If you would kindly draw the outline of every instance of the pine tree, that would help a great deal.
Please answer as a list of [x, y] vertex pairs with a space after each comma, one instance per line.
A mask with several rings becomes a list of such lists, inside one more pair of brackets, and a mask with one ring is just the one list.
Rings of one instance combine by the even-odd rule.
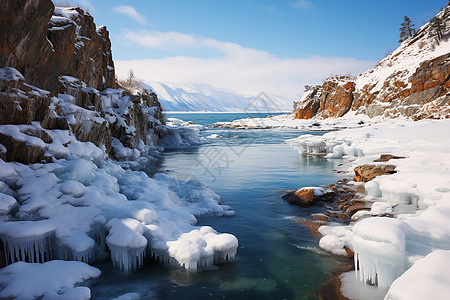
[[436, 39], [438, 43], [442, 39], [443, 35], [443, 32], [445, 28], [445, 23], [443, 19], [439, 17], [435, 16], [430, 21], [430, 26], [432, 34]]
[[412, 21], [406, 16], [404, 17], [404, 21], [405, 22], [401, 23], [401, 26], [399, 30], [400, 31], [400, 35], [399, 43], [400, 43], [411, 37], [416, 33], [416, 29], [414, 28], [415, 24], [412, 24]]

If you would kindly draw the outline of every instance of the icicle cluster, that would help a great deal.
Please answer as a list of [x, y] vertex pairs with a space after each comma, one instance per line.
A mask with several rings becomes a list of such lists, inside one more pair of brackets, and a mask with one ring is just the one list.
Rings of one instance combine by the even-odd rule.
[[403, 230], [404, 224], [401, 220], [388, 218], [376, 217], [362, 220], [353, 226], [353, 237], [352, 242], [355, 254], [354, 258], [357, 278], [365, 284], [376, 285], [382, 288], [388, 288], [396, 278], [398, 278], [406, 269], [406, 260], [405, 251], [406, 245], [404, 232]]
[[55, 245], [55, 228], [45, 220], [33, 222], [29, 221], [17, 222], [8, 222], [0, 224], [0, 238], [3, 242], [5, 255], [6, 264], [11, 264], [20, 261], [25, 261], [33, 263], [43, 262], [55, 258], [56, 253], [54, 253]]

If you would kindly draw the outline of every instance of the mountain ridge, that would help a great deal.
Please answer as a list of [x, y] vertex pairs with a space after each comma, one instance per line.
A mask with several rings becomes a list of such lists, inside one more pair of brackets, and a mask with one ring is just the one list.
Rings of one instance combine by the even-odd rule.
[[142, 83], [144, 87], [153, 91], [157, 94], [160, 102], [165, 111], [211, 112], [231, 112], [254, 111], [260, 111], [252, 105], [252, 101], [263, 95], [270, 100], [273, 105], [269, 108], [270, 112], [288, 112], [292, 110], [293, 103], [291, 100], [277, 96], [268, 96], [263, 93], [255, 94], [245, 94], [222, 88], [215, 87], [205, 84], [180, 84], [165, 82], [150, 81]]

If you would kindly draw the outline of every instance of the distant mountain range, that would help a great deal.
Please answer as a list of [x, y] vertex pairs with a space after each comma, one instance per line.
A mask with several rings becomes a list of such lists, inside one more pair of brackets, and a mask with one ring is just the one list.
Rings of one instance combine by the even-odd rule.
[[244, 111], [255, 112], [288, 112], [292, 111], [293, 105], [293, 101], [282, 97], [274, 96], [263, 93], [253, 95], [249, 94], [242, 94], [232, 91], [218, 88], [207, 85], [189, 85], [155, 82], [154, 81], [143, 84], [144, 88], [151, 89], [158, 95], [158, 99], [165, 111], [187, 111], [191, 112], [195, 111], [212, 112], [240, 112]]

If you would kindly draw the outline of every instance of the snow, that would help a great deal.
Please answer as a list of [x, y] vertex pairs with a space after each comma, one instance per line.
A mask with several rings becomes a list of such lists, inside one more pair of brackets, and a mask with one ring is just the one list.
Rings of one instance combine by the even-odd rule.
[[[327, 153], [336, 153], [335, 148], [341, 146], [352, 147], [352, 153], [345, 152], [343, 156], [326, 155], [324, 159], [333, 159], [341, 157], [345, 159], [339, 169], [352, 174], [355, 166], [371, 163], [382, 154], [390, 154], [406, 157], [379, 164], [394, 164], [398, 172], [388, 176], [380, 176], [364, 184], [366, 192], [365, 200], [373, 202], [369, 210], [356, 213], [353, 217], [354, 222], [347, 226], [323, 226], [318, 230], [324, 235], [318, 245], [325, 250], [337, 254], [343, 254], [343, 245], [355, 252], [358, 280], [364, 283], [376, 284], [380, 290], [386, 291], [395, 280], [399, 280], [423, 258], [437, 251], [450, 249], [450, 137], [447, 133], [450, 126], [450, 120], [424, 120], [416, 122], [404, 119], [388, 120], [378, 119], [366, 124], [371, 125], [326, 133], [322, 137]], [[305, 155], [305, 147], [301, 145], [310, 139], [317, 140], [317, 137], [305, 135], [290, 141], [291, 145], [298, 150], [300, 154]], [[336, 121], [342, 125], [350, 120], [342, 118]], [[450, 286], [450, 281], [445, 282]]]
[[251, 101], [255, 99], [259, 99], [257, 95], [248, 95], [242, 94], [229, 90], [221, 89], [204, 84], [200, 85], [191, 85], [156, 82], [145, 82], [144, 86], [148, 89], [155, 91], [162, 106], [165, 111], [186, 111], [209, 112], [240, 112], [245, 111], [250, 112], [254, 111], [261, 112], [271, 111], [274, 113], [287, 112], [292, 110], [292, 100], [276, 96], [271, 96], [272, 107], [271, 110], [263, 109], [263, 110]]
[[13, 207], [17, 204], [17, 202], [14, 197], [11, 196], [0, 192], [0, 214], [6, 214], [10, 212]]
[[80, 262], [66, 261], [56, 261], [56, 260], [41, 264], [33, 263], [18, 262], [8, 266], [0, 270], [0, 284], [3, 288], [0, 292], [0, 298], [4, 299], [8, 299], [12, 298], [17, 299], [75, 299], [79, 300], [84, 299], [90, 299], [90, 291], [88, 287], [77, 286], [84, 281], [100, 276], [100, 270]]
[[24, 78], [22, 74], [14, 68], [12, 67], [2, 67], [4, 68], [0, 68], [0, 80], [13, 81], [20, 81], [18, 80], [24, 81]]
[[436, 250], [425, 257], [419, 260], [399, 278], [392, 284], [385, 297], [386, 300], [407, 300], [431, 299], [442, 300], [447, 299], [450, 292], [450, 272], [447, 271], [450, 266], [450, 251]]
[[209, 226], [204, 226], [188, 233], [182, 234], [177, 241], [167, 242], [169, 255], [176, 260], [179, 265], [189, 270], [197, 270], [198, 268], [205, 267], [218, 263], [230, 261], [234, 260], [238, 243], [237, 239], [233, 235], [227, 234], [219, 234]]
[[218, 122], [213, 125], [217, 127], [247, 129], [284, 128], [291, 128], [306, 131], [331, 131], [368, 126], [372, 123], [378, 122], [382, 119], [376, 118], [371, 119], [364, 115], [358, 115], [350, 114], [344, 118], [336, 119], [332, 118], [321, 120], [309, 119], [305, 120], [301, 119], [294, 119], [292, 114], [283, 114], [266, 117], [268, 118], [250, 118], [235, 120], [231, 122]]
[[109, 234], [106, 241], [111, 251], [111, 254], [113, 265], [124, 271], [132, 271], [142, 266], [143, 262], [144, 252], [147, 245], [147, 240], [143, 235], [145, 228], [143, 224], [136, 220], [129, 218], [120, 220], [115, 218], [109, 221], [107, 225], [109, 229]]

